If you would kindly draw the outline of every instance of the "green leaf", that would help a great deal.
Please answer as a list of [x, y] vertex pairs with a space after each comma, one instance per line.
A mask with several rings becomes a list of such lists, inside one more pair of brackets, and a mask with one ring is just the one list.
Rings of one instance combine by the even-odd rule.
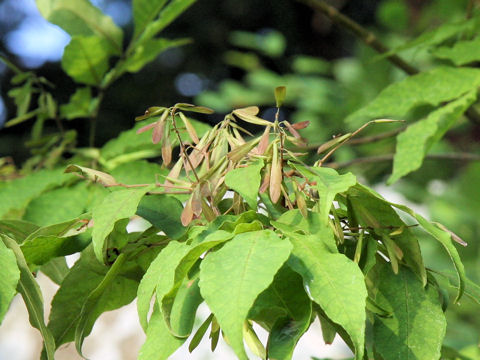
[[95, 35], [100, 38], [108, 41], [108, 46], [114, 49], [116, 53], [120, 53], [122, 49], [123, 36], [122, 30], [116, 26], [110, 17], [103, 14], [97, 7], [93, 6], [89, 0], [78, 0], [74, 1], [68, 0], [36, 0], [37, 7], [44, 18], [50, 22], [60, 27], [72, 36], [82, 35], [87, 36]]
[[432, 112], [426, 118], [411, 125], [403, 132], [397, 136], [397, 142], [396, 151], [393, 164], [393, 173], [386, 183], [392, 184], [400, 178], [420, 167], [426, 154], [431, 146], [441, 138], [444, 134], [467, 109], [476, 100], [476, 90], [469, 92], [463, 96]]
[[[475, 283], [467, 278], [466, 277], [465, 285], [465, 289], [464, 291], [465, 295], [469, 297], [478, 304], [480, 305], [480, 286]], [[455, 272], [430, 270], [432, 273], [437, 274], [448, 279], [450, 286], [458, 290], [459, 288], [459, 280], [457, 275]]]
[[[52, 301], [52, 308], [50, 313], [48, 326], [55, 338], [55, 342], [58, 348], [63, 344], [74, 340], [75, 334], [75, 329], [78, 323], [82, 309], [89, 296], [99, 285], [103, 280], [109, 268], [99, 263], [95, 257], [91, 247], [88, 247], [82, 254], [80, 258], [69, 271]], [[136, 296], [138, 281], [124, 276], [117, 276], [103, 292], [95, 307], [90, 312], [87, 324], [84, 329], [85, 336], [90, 332], [97, 317], [104, 312], [119, 308], [131, 302]]]
[[252, 209], [257, 210], [257, 203], [258, 191], [260, 186], [261, 180], [260, 172], [264, 165], [263, 160], [260, 160], [245, 167], [240, 167], [227, 172], [225, 179], [225, 183], [227, 186], [241, 195]]
[[198, 306], [204, 301], [200, 294], [200, 290], [198, 284], [198, 275], [196, 279], [185, 279], [181, 285], [175, 298], [170, 316], [170, 328], [175, 334], [179, 334], [186, 339], [191, 334], [195, 319], [195, 316]]
[[473, 18], [469, 20], [453, 23], [446, 23], [432, 30], [425, 32], [411, 41], [404, 44], [381, 55], [381, 58], [387, 57], [399, 52], [416, 47], [427, 47], [443, 43], [445, 41], [466, 31], [473, 31], [477, 26], [477, 20]]
[[62, 117], [69, 120], [77, 118], [86, 118], [91, 116], [93, 109], [92, 107], [93, 101], [90, 87], [82, 87], [76, 89], [75, 93], [71, 96], [68, 103], [60, 106], [60, 112]]
[[117, 184], [116, 180], [110, 175], [106, 173], [96, 170], [81, 166], [73, 164], [68, 165], [64, 172], [67, 173], [78, 173], [90, 180], [94, 182], [99, 182], [104, 185], [113, 185]]
[[65, 47], [62, 59], [62, 67], [65, 72], [77, 82], [90, 85], [96, 85], [100, 84], [105, 74], [109, 67], [108, 60], [109, 56], [107, 44], [105, 40], [96, 36], [74, 36], [68, 45]]
[[8, 236], [13, 239], [20, 245], [28, 236], [39, 228], [39, 226], [35, 224], [26, 221], [20, 220], [0, 220], [0, 233]]
[[480, 60], [480, 37], [476, 37], [475, 39], [471, 40], [457, 41], [453, 47], [448, 47], [444, 46], [437, 48], [432, 52], [435, 57], [443, 59], [447, 59], [454, 63], [455, 65], [459, 66], [463, 65]]
[[46, 226], [66, 221], [81, 215], [86, 211], [89, 200], [90, 194], [88, 186], [84, 181], [68, 187], [63, 187], [46, 192], [35, 198], [28, 204], [23, 219], [32, 222], [41, 226]]
[[150, 39], [136, 46], [133, 54], [129, 56], [121, 66], [120, 68], [123, 70], [134, 73], [139, 71], [147, 64], [151, 62], [157, 58], [161, 53], [171, 48], [181, 46], [192, 42], [188, 39], [176, 39], [172, 40], [168, 39], [154, 39]]
[[99, 261], [103, 262], [105, 258], [105, 252], [108, 247], [105, 240], [113, 229], [116, 222], [123, 219], [129, 218], [135, 214], [139, 203], [142, 198], [152, 187], [143, 187], [145, 188], [119, 190], [111, 193], [106, 196], [101, 203], [94, 207], [92, 213], [92, 219], [94, 222], [94, 226], [92, 234], [92, 239], [94, 251], [96, 256]]
[[[161, 5], [162, 0], [154, 0], [151, 4], [147, 4], [147, 0], [136, 0], [133, 6], [134, 6], [134, 21], [136, 25], [135, 36], [140, 36], [139, 44], [152, 38], [165, 28], [187, 9], [187, 8], [193, 4], [196, 0], [172, 0], [161, 10], [165, 1]], [[145, 18], [149, 20], [142, 25], [138, 25], [141, 21], [145, 21]], [[139, 9], [135, 14], [135, 8]], [[134, 44], [138, 46], [138, 42]], [[147, 13], [148, 10], [151, 13]]]
[[214, 314], [239, 359], [247, 359], [243, 343], [243, 325], [248, 313], [256, 298], [273, 280], [275, 274], [290, 255], [291, 245], [288, 241], [280, 239], [277, 235], [270, 230], [242, 233], [227, 243], [219, 250], [206, 256], [200, 266], [200, 284], [201, 294]]
[[400, 118], [406, 115], [412, 109], [421, 105], [426, 105], [437, 106], [444, 102], [458, 98], [459, 96], [475, 89], [480, 85], [480, 70], [472, 68], [457, 68], [441, 66], [433, 69], [416, 75], [410, 76], [399, 82], [394, 83], [386, 88], [372, 101], [366, 106], [350, 115], [345, 121], [356, 124], [376, 118], [391, 117], [396, 117]]
[[342, 254], [332, 254], [313, 237], [309, 236], [297, 236], [289, 238], [293, 245], [292, 256], [289, 261], [289, 265], [303, 277], [304, 285], [309, 291], [311, 297], [323, 310], [330, 319], [344, 328], [350, 337], [355, 347], [356, 360], [363, 359], [365, 336], [365, 327], [366, 315], [365, 311], [367, 292], [363, 274], [356, 264]]
[[148, 221], [153, 225], [164, 232], [169, 237], [172, 239], [178, 239], [186, 233], [187, 229], [182, 224], [180, 219], [183, 208], [182, 204], [177, 198], [162, 194], [160, 195], [148, 195], [143, 197], [138, 206], [136, 213]]
[[0, 278], [0, 325], [9, 307], [10, 303], [15, 295], [18, 282], [20, 278], [20, 271], [18, 268], [15, 254], [11, 249], [7, 248], [3, 241], [0, 241], [0, 264], [2, 264], [2, 275]]
[[138, 37], [139, 34], [144, 31], [148, 24], [154, 20], [158, 15], [167, 2], [167, 0], [132, 0], [132, 8], [134, 24], [134, 37]]
[[22, 178], [8, 182], [6, 185], [0, 188], [0, 218], [4, 217], [9, 211], [19, 211], [20, 215], [30, 200], [38, 196], [45, 191], [60, 185], [61, 185], [72, 178], [65, 175], [61, 169], [57, 169], [53, 170], [42, 170], [28, 175]]
[[324, 223], [319, 213], [315, 212], [309, 212], [306, 219], [297, 208], [286, 212], [275, 221], [270, 221], [272, 225], [283, 233], [288, 236], [294, 235], [293, 233], [299, 232], [306, 234], [314, 235], [316, 239], [320, 240], [326, 248], [332, 253], [339, 253], [336, 244], [333, 232], [330, 226]]
[[[32, 80], [28, 79], [22, 86], [14, 88], [8, 91], [8, 96], [14, 99], [15, 104], [17, 109], [16, 117], [20, 117], [27, 114], [28, 110], [30, 106], [32, 91], [33, 93]], [[23, 73], [26, 75], [32, 75], [27, 73]]]
[[348, 198], [352, 205], [354, 213], [362, 226], [372, 227], [376, 234], [381, 235], [388, 235], [392, 230], [387, 227], [401, 228], [403, 225], [403, 231], [399, 234], [391, 237], [394, 242], [403, 252], [403, 260], [414, 272], [421, 280], [423, 284], [427, 284], [427, 279], [426, 272], [418, 241], [404, 222], [400, 218], [390, 204], [378, 195], [374, 193], [364, 186], [358, 184], [349, 190], [348, 194]]
[[40, 271], [50, 278], [52, 281], [58, 285], [60, 285], [69, 271], [69, 267], [67, 265], [65, 257], [60, 257], [52, 259], [42, 266], [41, 265]]
[[153, 183], [158, 182], [162, 175], [167, 176], [169, 172], [169, 169], [163, 168], [156, 163], [146, 161], [145, 159], [123, 163], [115, 167], [110, 173], [117, 181], [123, 184], [130, 184]]
[[466, 279], [465, 268], [455, 247], [452, 240], [452, 234], [442, 229], [407, 207], [402, 205], [392, 204], [392, 205], [410, 215], [416, 219], [422, 228], [426, 231], [442, 244], [452, 261], [456, 270], [459, 282], [458, 292], [455, 300], [456, 304], [462, 296], [465, 288]]
[[127, 259], [125, 253], [121, 253], [117, 258], [113, 264], [109, 269], [102, 280], [88, 296], [83, 304], [80, 312], [78, 316], [78, 321], [75, 330], [75, 342], [76, 348], [79, 354], [82, 354], [82, 344], [89, 331], [88, 326], [88, 322], [90, 315], [94, 312], [95, 307], [106, 290], [113, 282], [119, 274]]
[[42, 265], [56, 257], [68, 255], [78, 252], [84, 249], [90, 242], [89, 238], [83, 238], [75, 236], [86, 231], [89, 217], [77, 219], [41, 228], [28, 236], [22, 244], [21, 248], [26, 260], [28, 264]]
[[155, 303], [154, 308], [146, 333], [146, 340], [140, 350], [138, 357], [139, 360], [149, 360], [153, 359], [162, 360], [166, 359], [185, 342], [185, 338], [177, 338], [171, 335], [165, 323], [161, 312], [159, 309], [158, 304]]
[[173, 328], [171, 319], [174, 305], [177, 298], [180, 287], [191, 268], [199, 259], [201, 255], [218, 245], [227, 241], [234, 237], [234, 234], [222, 230], [218, 230], [210, 234], [199, 244], [190, 248], [186, 254], [181, 259], [175, 269], [173, 282], [168, 292], [164, 292], [161, 296], [157, 291], [157, 297], [161, 306], [162, 311], [164, 315], [165, 321], [172, 334], [177, 337], [188, 337], [189, 334], [183, 334], [179, 333]]
[[379, 306], [392, 311], [393, 317], [385, 317], [375, 316], [374, 329], [374, 338], [376, 351], [381, 354], [384, 360], [425, 359], [438, 359], [446, 328], [446, 320], [442, 310], [437, 291], [430, 284], [425, 288], [415, 275], [405, 267], [401, 267], [399, 273], [395, 275], [387, 264], [383, 264], [378, 271], [378, 291], [375, 299]]
[[354, 175], [350, 173], [340, 175], [333, 169], [321, 167], [306, 167], [299, 165], [293, 165], [300, 173], [311, 181], [315, 181], [319, 196], [319, 206], [321, 219], [324, 223], [328, 223], [328, 219], [333, 200], [337, 194], [348, 190], [352, 186], [356, 184], [356, 179]]
[[280, 87], [276, 87], [274, 93], [275, 94], [276, 106], [278, 108], [282, 106], [284, 101], [286, 97], [286, 87], [284, 86], [278, 86]]
[[[142, 279], [139, 285], [138, 290], [137, 309], [140, 323], [145, 331], [148, 326], [147, 315], [150, 309], [151, 298], [155, 292], [159, 301], [170, 290], [173, 285], [174, 281], [175, 268], [183, 257], [189, 251], [189, 246], [184, 243], [180, 243], [176, 241], [172, 241], [162, 250], [151, 264]], [[162, 318], [164, 324], [162, 312], [158, 308], [159, 314]]]
[[39, 286], [32, 274], [23, 256], [21, 249], [15, 241], [7, 236], [0, 235], [1, 238], [5, 246], [11, 250], [15, 256], [17, 265], [20, 272], [20, 277], [17, 286], [17, 291], [22, 295], [29, 314], [29, 318], [31, 325], [39, 330], [43, 338], [47, 359], [54, 360], [55, 342], [52, 334], [45, 324], [44, 320], [43, 297]]
[[267, 350], [268, 358], [273, 359], [291, 359], [294, 348], [300, 338], [310, 325], [312, 310], [311, 302], [303, 287], [302, 277], [285, 264], [277, 273], [271, 285], [257, 297], [248, 317], [260, 323], [265, 327], [270, 330], [270, 334], [267, 345]]

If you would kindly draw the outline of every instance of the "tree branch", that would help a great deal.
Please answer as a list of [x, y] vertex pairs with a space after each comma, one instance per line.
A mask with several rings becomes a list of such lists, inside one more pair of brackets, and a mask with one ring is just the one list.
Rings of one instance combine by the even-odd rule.
[[[326, 166], [335, 169], [348, 167], [357, 164], [372, 163], [388, 161], [392, 161], [394, 157], [394, 154], [387, 154], [385, 155], [373, 156], [357, 158], [346, 162], [336, 163], [335, 162], [324, 165]], [[424, 159], [437, 160], [445, 160], [468, 161], [480, 161], [480, 154], [464, 153], [447, 153], [443, 154], [427, 154]]]
[[[328, 17], [331, 21], [344, 28], [350, 31], [364, 42], [368, 46], [372, 48], [381, 54], [387, 53], [391, 50], [384, 44], [371, 32], [353, 20], [339, 12], [337, 9], [329, 5], [325, 2], [321, 0], [295, 0], [321, 12]], [[393, 54], [386, 57], [386, 59], [409, 75], [414, 75], [420, 73], [419, 69], [405, 61], [399, 55]], [[468, 119], [473, 123], [480, 126], [480, 114], [471, 106], [465, 113]], [[473, 9], [473, 4], [474, 0], [470, 0]]]

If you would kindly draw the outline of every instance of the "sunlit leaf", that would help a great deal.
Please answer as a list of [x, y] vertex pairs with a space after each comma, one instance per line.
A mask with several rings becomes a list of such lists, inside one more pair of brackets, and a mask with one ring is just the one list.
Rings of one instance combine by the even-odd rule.
[[225, 183], [229, 188], [234, 190], [242, 196], [249, 205], [251, 209], [257, 209], [257, 204], [258, 190], [260, 186], [261, 179], [260, 172], [264, 165], [262, 159], [245, 167], [239, 167], [228, 172], [225, 177]]
[[403, 176], [419, 168], [421, 165], [426, 154], [431, 146], [441, 138], [444, 134], [476, 99], [476, 90], [467, 93], [467, 94], [432, 112], [426, 118], [411, 125], [403, 132], [397, 136], [397, 143], [393, 166], [393, 172], [388, 181], [389, 184], [393, 183]]
[[106, 196], [101, 203], [94, 207], [92, 213], [92, 220], [94, 221], [94, 225], [92, 235], [93, 249], [98, 260], [102, 262], [105, 261], [105, 252], [107, 247], [106, 240], [107, 236], [113, 229], [116, 222], [123, 219], [131, 217], [136, 213], [138, 205], [141, 199], [152, 187], [145, 187], [143, 188], [119, 190], [111, 193]]
[[65, 48], [62, 60], [62, 67], [66, 73], [76, 81], [82, 83], [90, 85], [98, 85], [102, 80], [104, 75], [108, 69], [108, 62], [109, 54], [106, 40], [95, 36], [85, 37], [87, 36], [75, 36]]
[[394, 275], [387, 263], [379, 267], [378, 274], [378, 290], [375, 301], [382, 307], [392, 311], [393, 317], [375, 316], [374, 331], [375, 347], [385, 360], [424, 359], [438, 359], [446, 328], [446, 320], [441, 307], [437, 292], [434, 287], [429, 285], [425, 288], [415, 275], [405, 267], [401, 267], [398, 275]]
[[0, 240], [0, 262], [2, 265], [2, 276], [0, 279], [0, 325], [2, 321], [16, 292], [17, 284], [20, 278], [20, 271], [17, 265], [17, 261], [14, 252], [5, 245], [3, 241]]
[[386, 88], [372, 101], [366, 106], [347, 117], [346, 121], [352, 123], [356, 124], [376, 118], [388, 117], [393, 118], [401, 118], [407, 114], [411, 109], [421, 105], [430, 105], [435, 106], [439, 105], [443, 102], [455, 99], [460, 95], [477, 88], [480, 84], [480, 70], [472, 68], [457, 68], [440, 66], [410, 77], [392, 84]]
[[50, 331], [45, 324], [44, 320], [43, 297], [40, 287], [33, 276], [27, 264], [20, 248], [16, 242], [7, 236], [0, 235], [0, 238], [3, 242], [6, 248], [9, 248], [15, 256], [20, 275], [17, 286], [17, 291], [21, 294], [27, 308], [31, 325], [39, 330], [43, 339], [46, 352], [46, 358], [49, 360], [54, 360], [55, 344], [55, 340]]
[[343, 327], [350, 337], [355, 347], [355, 358], [359, 360], [363, 359], [365, 336], [365, 327], [366, 315], [365, 311], [367, 292], [362, 272], [355, 263], [342, 254], [332, 254], [313, 237], [309, 236], [296, 236], [289, 238], [293, 245], [292, 256], [289, 261], [289, 265], [303, 277], [304, 284], [313, 299], [323, 310], [331, 320]]
[[201, 294], [214, 314], [237, 356], [241, 359], [247, 358], [243, 344], [243, 325], [249, 310], [256, 298], [273, 280], [275, 274], [288, 257], [292, 246], [288, 241], [280, 239], [270, 230], [254, 232], [249, 232], [238, 235], [216, 252], [208, 255], [201, 263], [200, 282]]
[[120, 53], [122, 48], [123, 36], [122, 30], [116, 26], [110, 17], [105, 15], [88, 0], [78, 0], [74, 1], [68, 0], [36, 0], [37, 7], [44, 18], [50, 22], [60, 27], [72, 36], [80, 35], [85, 36], [95, 35], [98, 37], [107, 41], [109, 47], [113, 49], [116, 53]]

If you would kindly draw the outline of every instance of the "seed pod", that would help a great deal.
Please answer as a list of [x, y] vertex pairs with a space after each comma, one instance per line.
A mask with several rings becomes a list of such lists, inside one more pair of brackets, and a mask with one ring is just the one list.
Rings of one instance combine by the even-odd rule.
[[265, 152], [269, 144], [269, 138], [271, 126], [266, 126], [263, 134], [260, 139], [257, 149], [256, 153], [259, 155], [263, 155]]
[[281, 194], [282, 172], [282, 167], [281, 160], [278, 155], [278, 144], [274, 144], [273, 149], [272, 164], [270, 178], [270, 197], [273, 203], [277, 203], [279, 199]]
[[185, 115], [181, 112], [178, 112], [179, 115], [186, 128], [187, 132], [194, 143], [197, 144], [199, 143], [199, 139], [197, 134], [193, 126]]
[[303, 122], [295, 123], [296, 124], [291, 124], [291, 125], [294, 129], [299, 130], [303, 129], [309, 126], [310, 122], [311, 121], [301, 121]]
[[193, 214], [192, 205], [192, 199], [193, 193], [192, 196], [190, 198], [187, 202], [182, 212], [181, 217], [181, 221], [183, 226], [185, 226], [189, 225], [193, 218], [194, 212]]
[[297, 139], [301, 139], [301, 136], [293, 127], [288, 121], [284, 121], [284, 123], [290, 133]]
[[259, 192], [260, 194], [264, 193], [267, 189], [269, 185], [270, 179], [271, 168], [271, 164], [269, 163], [268, 163], [265, 168], [264, 175], [261, 186], [260, 185]]

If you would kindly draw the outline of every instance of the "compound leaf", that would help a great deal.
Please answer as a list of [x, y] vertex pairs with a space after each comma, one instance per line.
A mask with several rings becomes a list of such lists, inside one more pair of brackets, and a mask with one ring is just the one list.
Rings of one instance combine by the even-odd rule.
[[280, 239], [271, 229], [262, 231], [248, 232], [237, 235], [219, 250], [206, 256], [200, 266], [200, 289], [203, 297], [216, 318], [237, 356], [241, 359], [247, 359], [243, 343], [243, 327], [249, 311], [258, 295], [272, 283], [275, 274], [290, 255], [291, 245], [288, 241]]
[[407, 268], [401, 266], [399, 272], [396, 276], [387, 264], [383, 264], [377, 272], [378, 290], [375, 301], [383, 308], [391, 310], [394, 316], [389, 317], [375, 315], [374, 330], [375, 347], [377, 352], [381, 354], [384, 360], [427, 359], [438, 359], [446, 329], [446, 322], [436, 289], [428, 284], [425, 289], [420, 280]]
[[363, 359], [365, 336], [365, 328], [366, 314], [365, 310], [367, 293], [363, 274], [358, 266], [343, 254], [332, 254], [312, 236], [299, 236], [289, 237], [293, 245], [292, 256], [289, 261], [289, 265], [302, 276], [305, 288], [308, 288], [312, 298], [323, 310], [330, 319], [344, 328], [350, 337], [355, 347], [355, 355], [357, 360]]
[[225, 184], [232, 189], [241, 195], [252, 209], [257, 210], [257, 203], [258, 191], [260, 186], [261, 180], [260, 172], [264, 165], [262, 160], [261, 160], [253, 164], [247, 166], [234, 169], [228, 172], [225, 177]]

